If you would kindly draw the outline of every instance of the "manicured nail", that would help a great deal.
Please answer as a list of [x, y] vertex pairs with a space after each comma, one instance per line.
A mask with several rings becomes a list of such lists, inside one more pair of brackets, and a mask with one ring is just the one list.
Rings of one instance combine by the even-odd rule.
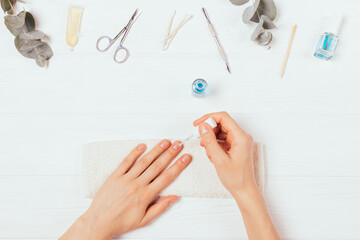
[[182, 155], [181, 161], [186, 164], [188, 164], [189, 163], [191, 159], [190, 156], [186, 155], [184, 155], [183, 157]]
[[175, 150], [179, 150], [181, 148], [182, 144], [180, 142], [176, 141], [175, 143], [174, 141], [173, 148]]
[[208, 132], [210, 129], [211, 131], [211, 128], [208, 124], [204, 123], [202, 123], [199, 127], [199, 132], [201, 136]]
[[165, 140], [162, 140], [160, 143], [160, 147], [163, 148], [167, 148], [169, 145], [169, 141]]
[[140, 144], [137, 146], [137, 150], [141, 151], [145, 149], [145, 145], [144, 144]]
[[178, 201], [179, 197], [178, 198], [172, 199], [168, 202], [170, 202], [170, 204], [172, 204]]

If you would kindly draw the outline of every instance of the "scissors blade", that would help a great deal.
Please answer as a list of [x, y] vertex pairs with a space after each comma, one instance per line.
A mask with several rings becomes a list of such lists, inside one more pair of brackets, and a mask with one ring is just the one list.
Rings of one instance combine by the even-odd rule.
[[121, 40], [120, 45], [122, 45], [126, 38], [133, 24], [137, 19], [140, 14], [138, 14], [138, 9], [136, 9], [136, 10], [129, 21], [125, 28], [126, 30], [124, 35]]
[[129, 22], [129, 23], [133, 21], [134, 21], [135, 18], [138, 13], [138, 9], [136, 9]]
[[124, 28], [128, 31], [131, 27], [131, 26], [137, 18], [136, 17], [138, 14], [138, 9], [136, 9], [129, 21], [128, 23]]

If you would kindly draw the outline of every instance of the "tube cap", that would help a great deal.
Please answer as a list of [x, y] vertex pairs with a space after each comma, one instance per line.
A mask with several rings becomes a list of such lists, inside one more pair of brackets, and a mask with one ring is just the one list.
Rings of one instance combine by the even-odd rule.
[[[212, 118], [211, 117], [209, 118], [203, 122], [207, 123], [213, 130], [217, 125], [216, 121]], [[200, 134], [197, 126], [194, 130], [194, 131], [193, 135], [198, 138], [200, 137]]]

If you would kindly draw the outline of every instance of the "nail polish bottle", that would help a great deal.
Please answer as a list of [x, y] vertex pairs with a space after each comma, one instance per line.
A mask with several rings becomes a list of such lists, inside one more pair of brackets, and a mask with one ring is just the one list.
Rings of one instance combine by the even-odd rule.
[[193, 82], [192, 87], [192, 92], [193, 96], [198, 97], [202, 97], [206, 96], [207, 90], [207, 82], [203, 79], [197, 79]]
[[332, 59], [333, 56], [336, 48], [338, 44], [339, 40], [338, 34], [339, 34], [343, 20], [343, 17], [335, 17], [337, 18], [333, 18], [334, 23], [331, 26], [329, 30], [321, 35], [319, 40], [315, 51], [314, 56], [326, 61]]

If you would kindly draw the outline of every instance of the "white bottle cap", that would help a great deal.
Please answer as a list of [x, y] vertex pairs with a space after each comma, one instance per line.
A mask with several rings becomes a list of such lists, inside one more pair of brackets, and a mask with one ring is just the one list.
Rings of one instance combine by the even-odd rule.
[[337, 36], [339, 36], [342, 28], [344, 18], [343, 15], [335, 14], [331, 17], [330, 23], [329, 25], [327, 30], [326, 28], [326, 31], [334, 34]]
[[[203, 122], [207, 123], [213, 130], [217, 125], [216, 121], [212, 118], [211, 117], [209, 118]], [[194, 130], [194, 131], [193, 135], [198, 138], [200, 137], [200, 134], [197, 126]]]

